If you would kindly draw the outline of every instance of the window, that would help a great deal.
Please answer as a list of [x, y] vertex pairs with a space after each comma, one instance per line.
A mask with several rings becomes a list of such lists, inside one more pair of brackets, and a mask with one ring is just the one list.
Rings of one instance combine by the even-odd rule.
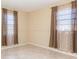
[[52, 12], [51, 25], [51, 29], [50, 42], [49, 46], [52, 47], [56, 48], [63, 51], [70, 52], [77, 52], [77, 28], [76, 30], [77, 24], [77, 20], [76, 13], [77, 15], [76, 11], [77, 13], [76, 8], [76, 1], [72, 1], [72, 3], [70, 3], [63, 5], [57, 6], [52, 8]]
[[73, 20], [71, 18], [71, 13], [72, 9], [71, 11], [71, 5], [66, 6], [68, 5], [65, 5], [58, 7], [57, 20], [57, 30], [60, 31], [71, 31], [72, 28], [71, 27], [73, 26], [71, 25]]
[[7, 13], [7, 39], [8, 43], [6, 44], [10, 45], [13, 45], [14, 43], [14, 17], [13, 12], [8, 10]]
[[17, 32], [18, 34], [17, 27], [17, 12], [15, 11], [8, 10], [4, 8], [2, 10], [2, 43], [3, 47], [5, 45], [13, 45], [18, 43], [18, 35]]

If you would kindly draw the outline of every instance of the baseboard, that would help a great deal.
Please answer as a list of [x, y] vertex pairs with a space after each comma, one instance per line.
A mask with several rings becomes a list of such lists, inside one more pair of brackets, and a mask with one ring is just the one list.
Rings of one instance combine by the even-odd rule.
[[29, 43], [26, 43], [22, 44], [18, 44], [6, 47], [6, 46], [1, 47], [1, 50], [12, 48], [22, 46], [27, 45]]
[[27, 44], [29, 44], [39, 47], [46, 49], [53, 51], [64, 54], [65, 55], [76, 57], [77, 57], [77, 54], [76, 53], [72, 53], [66, 52], [53, 48], [49, 47], [45, 47], [45, 46], [34, 43], [30, 42]]

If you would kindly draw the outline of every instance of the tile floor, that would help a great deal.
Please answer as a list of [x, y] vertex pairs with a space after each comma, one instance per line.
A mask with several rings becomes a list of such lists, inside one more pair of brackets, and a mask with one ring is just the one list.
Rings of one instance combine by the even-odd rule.
[[1, 51], [1, 59], [78, 59], [75, 57], [65, 55], [52, 51], [45, 49], [41, 48], [31, 45], [25, 45], [27, 46], [22, 46], [8, 49], [4, 50]]

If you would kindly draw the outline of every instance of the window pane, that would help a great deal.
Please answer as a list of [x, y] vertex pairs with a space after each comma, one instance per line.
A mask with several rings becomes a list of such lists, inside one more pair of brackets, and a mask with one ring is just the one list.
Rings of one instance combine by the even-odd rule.
[[71, 31], [72, 29], [72, 25], [66, 25], [62, 24], [64, 25], [57, 25], [57, 30], [60, 31]]
[[62, 19], [61, 20], [65, 19], [65, 20], [69, 19], [67, 20], [71, 19], [71, 14], [67, 15], [64, 15], [60, 16], [60, 14], [57, 18], [58, 20]]
[[[71, 7], [71, 5], [65, 5], [58, 7], [57, 18], [57, 30], [60, 31], [71, 31], [72, 29], [72, 25], [74, 21], [73, 21], [71, 13], [72, 12]], [[74, 14], [73, 13], [73, 15], [74, 15]], [[73, 18], [74, 18], [74, 17], [73, 16]]]
[[14, 21], [13, 12], [12, 11], [8, 11], [7, 20], [7, 30], [8, 34], [10, 34], [14, 32]]
[[62, 21], [57, 21], [57, 25], [61, 25], [59, 24], [64, 25], [71, 25], [72, 24], [72, 20], [64, 20]]
[[14, 24], [14, 20], [13, 13], [9, 11], [8, 10], [7, 20], [7, 24]]
[[59, 10], [57, 15], [59, 16], [60, 15], [66, 15], [71, 14], [71, 9], [70, 8], [68, 9]]

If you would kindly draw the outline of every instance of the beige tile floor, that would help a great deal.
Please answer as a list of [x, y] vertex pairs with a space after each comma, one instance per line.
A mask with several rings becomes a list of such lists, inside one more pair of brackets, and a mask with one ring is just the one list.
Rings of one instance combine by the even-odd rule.
[[75, 57], [65, 55], [52, 51], [45, 49], [41, 48], [31, 45], [25, 45], [27, 46], [22, 46], [14, 48], [12, 48], [4, 50], [1, 51], [1, 59], [78, 59]]

